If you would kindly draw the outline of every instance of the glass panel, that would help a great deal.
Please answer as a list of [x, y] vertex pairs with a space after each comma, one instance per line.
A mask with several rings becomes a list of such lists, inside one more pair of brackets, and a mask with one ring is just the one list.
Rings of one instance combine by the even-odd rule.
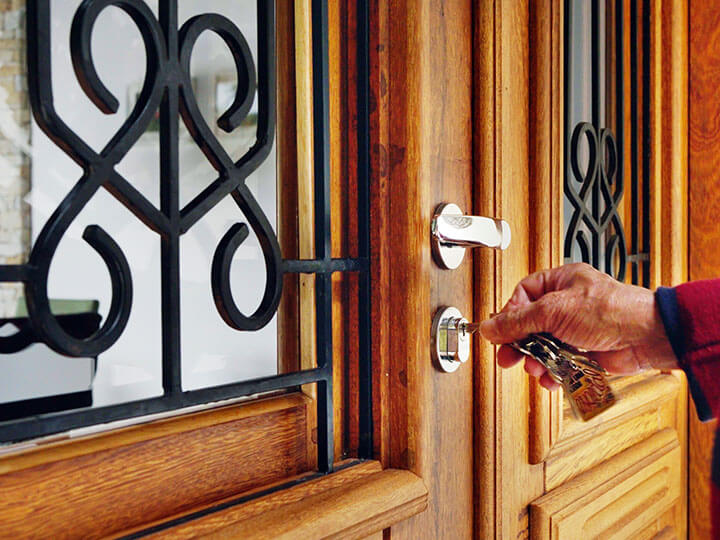
[[593, 2], [570, 0], [566, 3], [566, 150], [564, 219], [565, 223], [565, 260], [587, 262], [617, 278], [647, 285], [649, 278], [649, 189], [645, 145], [648, 100], [643, 89], [648, 80], [646, 75], [647, 59], [643, 55], [643, 44], [647, 35], [646, 20], [638, 1], [609, 0]]
[[[305, 391], [317, 404], [311, 422], [320, 471], [330, 470], [334, 456], [346, 455], [345, 445], [361, 456], [371, 455], [369, 332], [369, 210], [367, 120], [359, 111], [369, 111], [367, 35], [337, 34], [329, 46], [326, 2], [282, 3], [274, 15], [271, 1], [212, 0], [212, 10], [201, 0], [133, 2], [108, 7], [102, 2], [71, 0], [27, 0], [27, 40], [22, 9], [0, 11], [4, 38], [0, 58], [0, 165], [8, 171], [0, 196], [8, 210], [0, 216], [0, 370], [0, 441], [12, 441], [276, 391]], [[359, 34], [367, 30], [367, 5], [333, 7]], [[330, 124], [330, 88], [343, 106]], [[352, 437], [333, 437], [333, 418], [341, 431], [360, 424]], [[330, 48], [338, 65], [329, 71]], [[343, 62], [345, 53], [359, 64]], [[349, 54], [360, 43], [359, 55]]]
[[[113, 290], [105, 262], [83, 237], [88, 226], [99, 226], [117, 245], [127, 261], [132, 281], [132, 305], [129, 318], [116, 342], [98, 354], [74, 359], [51, 350], [42, 340], [0, 355], [0, 420], [36, 412], [90, 405], [96, 407], [163, 395], [163, 277], [161, 236], [120, 202], [123, 196], [101, 188], [91, 196], [61, 236], [52, 258], [46, 285], [52, 313], [66, 331], [86, 339], [108, 319], [113, 300]], [[0, 192], [0, 265], [23, 264], [54, 213], [83, 176], [83, 168], [31, 118], [26, 59], [25, 9], [19, 2], [19, 7], [2, 7], [3, 39], [0, 55], [0, 165], [3, 179]], [[180, 237], [180, 320], [182, 389], [189, 390], [278, 374], [278, 338], [276, 316], [264, 327], [254, 332], [237, 331], [226, 324], [215, 305], [211, 283], [212, 260], [219, 242], [233, 224], [250, 221], [228, 194]], [[97, 154], [117, 146], [109, 142], [132, 115], [146, 79], [147, 46], [136, 22], [126, 10], [111, 6], [99, 11], [89, 44], [98, 77], [118, 102], [116, 114], [105, 114], [86, 94], [74, 68], [69, 36], [81, 0], [51, 0], [51, 78], [52, 102], [64, 124]], [[257, 91], [243, 122], [229, 133], [219, 128], [217, 119], [232, 106], [239, 81], [233, 52], [217, 33], [205, 30], [196, 40], [189, 63], [192, 88], [200, 113], [214, 136], [235, 162], [255, 143], [258, 126], [258, 95]], [[142, 134], [120, 159], [114, 169], [154, 208], [161, 209], [160, 113], [158, 109]], [[253, 313], [262, 300], [267, 269], [258, 238], [252, 226], [247, 237], [232, 255], [229, 281], [233, 299], [242, 313]], [[180, 119], [178, 146], [180, 208], [188, 204], [220, 176]], [[246, 43], [253, 66], [253, 86], [257, 86], [259, 21], [256, 0], [214, 0], [213, 11], [235, 24]], [[244, 182], [273, 229], [277, 229], [276, 145]], [[33, 335], [22, 283], [0, 283], [0, 336]], [[196, 16], [208, 13], [207, 1], [184, 0], [178, 5], [178, 27]], [[3, 416], [1, 404], [68, 393], [54, 403], [38, 403], [34, 412], [27, 403]], [[155, 19], [159, 19], [158, 0], [145, 3]]]

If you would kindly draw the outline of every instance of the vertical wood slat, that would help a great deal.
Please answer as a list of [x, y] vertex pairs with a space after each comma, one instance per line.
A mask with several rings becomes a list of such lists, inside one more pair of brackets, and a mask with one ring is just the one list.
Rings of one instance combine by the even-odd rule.
[[662, 209], [657, 226], [662, 230], [662, 251], [659, 255], [663, 260], [661, 282], [665, 285], [675, 285], [688, 279], [688, 100], [689, 95], [688, 74], [688, 0], [664, 0], [661, 7], [662, 29], [660, 48], [662, 52], [662, 128], [660, 154], [662, 165]]
[[[496, 93], [495, 66], [496, 57], [495, 8], [493, 2], [486, 2], [473, 11], [473, 170], [475, 178], [474, 195], [474, 209], [480, 215], [490, 215], [496, 211], [495, 181], [498, 161], [495, 150], [496, 112]], [[495, 347], [486, 340], [474, 340], [474, 355], [479, 361], [473, 362], [475, 427], [474, 434], [474, 501], [475, 515], [473, 527], [475, 538], [496, 538], [495, 489], [497, 462], [495, 448], [499, 428], [496, 424], [496, 404], [497, 396], [495, 382], [497, 368], [494, 361]], [[495, 309], [495, 295], [496, 253], [489, 250], [477, 250], [474, 254], [474, 320], [485, 320]]]
[[[296, 104], [296, 94], [295, 29], [293, 13], [289, 4], [294, 0], [277, 0], [276, 20], [277, 28], [277, 75], [278, 79], [277, 106], [277, 177], [278, 181], [277, 198], [278, 236], [283, 258], [294, 259], [298, 257], [298, 158], [296, 122], [297, 109]], [[283, 293], [278, 309], [278, 373], [296, 372], [300, 366], [299, 341], [299, 299], [298, 276], [290, 274], [285, 276], [283, 284]]]
[[[534, 126], [529, 110], [530, 99], [529, 76], [550, 78], [546, 73], [530, 72], [528, 52], [530, 43], [529, 28], [548, 28], [549, 21], [528, 18], [536, 6], [532, 3], [499, 1], [480, 4], [474, 11], [474, 140], [475, 212], [502, 218], [510, 223], [513, 235], [512, 244], [502, 253], [479, 250], [475, 253], [475, 293], [476, 317], [483, 318], [502, 307], [518, 281], [526, 275], [533, 264], [546, 264], [553, 256], [546, 252], [535, 261], [531, 251], [540, 240], [531, 233], [530, 197], [549, 196], [542, 191], [549, 187], [533, 187], [533, 182], [543, 182], [533, 176], [541, 162], [529, 162], [529, 152], [535, 150], [528, 138], [528, 126]], [[475, 360], [475, 405], [476, 505], [475, 536], [479, 538], [514, 538], [527, 536], [528, 520], [527, 505], [543, 492], [543, 466], [529, 464], [531, 433], [530, 416], [527, 411], [531, 405], [530, 382], [521, 367], [503, 371], [495, 367], [493, 346], [479, 342], [475, 351], [482, 355]], [[532, 106], [548, 105], [548, 95], [543, 93]], [[541, 167], [551, 167], [552, 157], [548, 152], [542, 159], [551, 159]], [[546, 114], [557, 116], [562, 113], [551, 109]], [[536, 138], [532, 144], [548, 144]], [[546, 228], [544, 241], [549, 241]]]
[[[430, 222], [437, 204], [453, 201], [467, 211], [472, 211], [472, 134], [471, 4], [436, 0], [420, 2], [400, 0], [387, 3], [388, 40], [386, 44], [389, 66], [386, 79], [374, 77], [378, 84], [372, 91], [374, 99], [386, 95], [389, 133], [386, 147], [387, 173], [372, 170], [373, 201], [380, 190], [386, 190], [386, 227], [378, 232], [390, 241], [386, 283], [374, 282], [374, 287], [385, 287], [383, 320], [373, 319], [373, 336], [387, 333], [387, 370], [379, 375], [389, 381], [389, 435], [387, 439], [390, 467], [408, 468], [422, 478], [429, 491], [429, 510], [391, 528], [390, 538], [469, 537], [472, 533], [473, 458], [472, 373], [470, 362], [450, 376], [434, 367], [429, 354], [431, 342], [430, 329], [434, 312], [440, 305], [455, 305], [469, 315], [472, 309], [472, 261], [451, 272], [439, 269], [431, 259]], [[372, 54], [386, 52], [372, 48]]]
[[[296, 99], [298, 112], [296, 122], [297, 144], [298, 233], [298, 255], [300, 259], [311, 259], [315, 257], [314, 244], [314, 192], [312, 102], [312, 30], [310, 16], [310, 0], [294, 0], [295, 31]], [[314, 275], [299, 274], [299, 311], [298, 315], [299, 329], [300, 369], [316, 368], [315, 294]], [[312, 398], [316, 397], [316, 385], [306, 385], [302, 390]]]
[[[720, 5], [714, 2], [688, 0], [688, 26], [689, 38], [688, 61], [689, 72], [688, 89], [688, 189], [688, 278], [692, 280], [716, 278], [720, 275], [720, 260], [717, 255], [717, 247], [720, 243], [720, 229], [717, 225], [720, 208], [720, 192], [718, 188], [718, 171], [720, 167], [720, 131], [717, 121], [720, 111], [720, 102], [717, 98], [720, 78], [717, 67], [720, 63]], [[699, 421], [691, 403], [690, 407], [689, 475], [689, 532], [692, 538], [711, 538], [711, 470], [713, 439], [718, 424], [717, 420], [704, 424]], [[677, 24], [682, 24], [683, 12], [674, 15], [680, 19]], [[682, 59], [678, 58], [678, 63], [682, 66]], [[683, 166], [677, 163], [678, 170]]]
[[[649, 101], [649, 132], [645, 140], [650, 147], [645, 151], [649, 152], [648, 163], [649, 167], [644, 176], [644, 180], [649, 183], [650, 207], [644, 210], [649, 213], [650, 260], [649, 269], [649, 284], [651, 288], [655, 288], [661, 284], [664, 264], [663, 253], [663, 223], [662, 219], [663, 209], [663, 136], [664, 132], [663, 119], [663, 58], [662, 35], [663, 26], [662, 5], [668, 0], [649, 0], [649, 49], [646, 53], [649, 57], [649, 73], [645, 74], [649, 79], [650, 95], [646, 96]], [[668, 116], [665, 121], [672, 121], [672, 117]]]
[[[563, 192], [564, 118], [563, 90], [564, 86], [563, 51], [564, 46], [563, 3], [550, 0], [542, 0], [530, 4], [529, 38], [530, 42], [530, 112], [529, 116], [530, 172], [530, 206], [533, 210], [530, 215], [530, 271], [534, 272], [562, 264], [564, 220], [563, 211], [564, 196]], [[557, 439], [562, 429], [562, 392], [546, 392], [534, 378], [530, 383], [531, 415], [529, 463], [541, 463]]]
[[[331, 122], [330, 126], [331, 148], [332, 257], [358, 257], [358, 198], [357, 175], [358, 171], [357, 130], [357, 8], [357, 3], [330, 2], [329, 6], [330, 28], [330, 52]], [[336, 405], [334, 419], [340, 436], [335, 439], [335, 452], [337, 460], [346, 455], [357, 455], [359, 402], [358, 385], [359, 378], [358, 275], [351, 273], [335, 273], [332, 277], [333, 311], [333, 356], [335, 364], [333, 375], [335, 389], [334, 396]]]
[[373, 286], [373, 301], [371, 307], [372, 330], [371, 351], [373, 362], [372, 384], [373, 392], [373, 415], [374, 423], [373, 436], [374, 454], [385, 467], [390, 465], [390, 393], [391, 383], [389, 379], [391, 342], [391, 336], [387, 330], [387, 322], [391, 319], [392, 307], [390, 303], [390, 269], [393, 250], [393, 239], [383, 232], [388, 230], [391, 218], [389, 189], [390, 159], [390, 135], [389, 62], [390, 26], [389, 0], [369, 0], [370, 33], [369, 56], [370, 96], [369, 122], [370, 140], [370, 204], [371, 208], [370, 233], [372, 240], [370, 247], [371, 268], [371, 279]]
[[[675, 285], [687, 280], [688, 256], [688, 0], [651, 0], [651, 46], [652, 56], [651, 66], [653, 94], [651, 104], [652, 117], [651, 128], [652, 170], [650, 176], [652, 182], [651, 247], [651, 287], [662, 285]], [[689, 453], [698, 450], [689, 445], [692, 438], [689, 431], [695, 418], [693, 404], [689, 402], [685, 375], [676, 370], [675, 375], [681, 383], [675, 399], [677, 404], [676, 427], [680, 443], [681, 497], [674, 511], [675, 531], [683, 538], [688, 532], [688, 510], [693, 510], [687, 494], [693, 478], [689, 468]]]

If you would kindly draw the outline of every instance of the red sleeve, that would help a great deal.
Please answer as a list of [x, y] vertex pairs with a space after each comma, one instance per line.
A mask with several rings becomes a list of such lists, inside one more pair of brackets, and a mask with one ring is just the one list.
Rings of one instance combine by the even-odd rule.
[[[687, 283], [674, 288], [659, 288], [656, 293], [657, 302], [666, 331], [681, 368], [685, 371], [692, 396], [700, 419], [704, 421], [720, 416], [720, 280], [707, 280]], [[713, 518], [712, 526], [715, 538], [720, 538], [720, 430], [715, 435], [712, 464], [711, 480], [711, 514]]]
[[680, 319], [684, 336], [684, 351], [680, 360], [687, 371], [691, 371], [704, 396], [713, 417], [718, 418], [720, 399], [720, 279], [693, 282], [678, 286], [676, 290]]

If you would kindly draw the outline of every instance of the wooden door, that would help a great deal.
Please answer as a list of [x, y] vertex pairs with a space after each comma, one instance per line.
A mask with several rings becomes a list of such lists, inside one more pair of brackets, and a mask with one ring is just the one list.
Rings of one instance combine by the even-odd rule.
[[[59, 535], [72, 521], [85, 535], [126, 534], [167, 536], [407, 538], [552, 538], [685, 536], [686, 390], [681, 375], [656, 373], [614, 381], [622, 396], [617, 406], [586, 425], [574, 420], [559, 393], [548, 394], [519, 368], [503, 371], [495, 366], [493, 346], [475, 337], [472, 359], [451, 374], [440, 371], [431, 360], [431, 322], [442, 306], [455, 306], [469, 319], [479, 320], [500, 309], [519, 279], [534, 270], [563, 262], [564, 91], [563, 6], [557, 0], [497, 0], [479, 3], [466, 0], [370, 0], [365, 11], [329, 2], [329, 69], [330, 166], [336, 179], [358, 174], [360, 146], [369, 143], [372, 372], [359, 372], [351, 361], [334, 371], [337, 433], [334, 472], [316, 471], [317, 431], [313, 432], [315, 394], [301, 391], [74, 441], [65, 441], [2, 459], [0, 483], [22, 498], [52, 483], [52, 498], [2, 509], [22, 533], [37, 531], [38, 521], [25, 519], [26, 512], [37, 511], [51, 535]], [[648, 17], [649, 113], [644, 116], [651, 148], [666, 151], [659, 141], [672, 140], [674, 152], [653, 155], [640, 164], [653, 188], [648, 206], [651, 257], [648, 271], [652, 286], [683, 279], [684, 266], [677, 264], [683, 217], [676, 182], [682, 182], [682, 113], [674, 97], [688, 91], [670, 68], [682, 64], [684, 48], [675, 30], [684, 21], [682, 4], [645, 0]], [[507, 251], [474, 250], [456, 270], [442, 270], [432, 258], [430, 222], [440, 203], [456, 203], [467, 213], [506, 219], [514, 236]], [[372, 447], [359, 451], [357, 387], [370, 383]], [[369, 90], [365, 104], [355, 84], [363, 70], [352, 35], [369, 37]], [[344, 320], [342, 330], [333, 327], [334, 343], [352, 359], [352, 323]], [[355, 184], [343, 180], [332, 203], [341, 208]], [[355, 127], [367, 119], [369, 140], [354, 138]], [[330, 284], [347, 300], [355, 293], [337, 282]], [[672, 38], [673, 48], [660, 48], [661, 38]], [[279, 62], [281, 70], [293, 62], [286, 57]], [[298, 244], [298, 257], [311, 256]], [[167, 491], [168, 481], [184, 488]], [[310, 35], [294, 36], [305, 44]]]
[[[526, 273], [558, 264], [573, 257], [565, 247], [568, 214], [563, 207], [564, 184], [570, 148], [567, 115], [570, 100], [568, 58], [571, 53], [566, 24], [573, 6], [591, 10], [598, 21], [592, 35], [609, 43], [603, 62], [618, 62], [618, 70], [605, 77], [606, 115], [617, 114], [617, 124], [605, 124], [625, 136], [618, 136], [618, 155], [626, 190], [617, 211], [627, 238], [627, 280], [635, 279], [649, 287], [675, 283], [685, 278], [683, 227], [686, 148], [683, 100], [687, 93], [686, 79], [681, 76], [687, 52], [683, 39], [688, 14], [684, 3], [636, 2], [499, 2], [475, 10], [475, 97], [474, 118], [477, 210], [508, 219], [513, 231], [513, 243], [504, 254], [477, 253], [475, 272], [475, 305], [478, 318], [500, 308], [510, 295], [517, 280]], [[476, 461], [477, 536], [484, 538], [684, 538], [686, 534], [687, 392], [682, 374], [655, 372], [612, 380], [620, 399], [614, 407], [587, 423], [575, 419], [561, 393], [547, 393], [519, 367], [505, 371], [493, 367], [491, 347], [479, 342], [476, 377]]]
[[[436, 308], [452, 304], [477, 321], [500, 309], [519, 280], [532, 271], [563, 263], [565, 232], [563, 179], [566, 167], [565, 6], [571, 3], [499, 1], [473, 4], [461, 2], [377, 2], [376, 58], [377, 107], [372, 127], [381, 201], [377, 215], [391, 232], [380, 249], [376, 283], [388, 284], [379, 321], [388, 321], [376, 340], [381, 373], [388, 375], [387, 387], [389, 423], [379, 442], [387, 463], [416, 472], [428, 489], [429, 509], [388, 531], [392, 538], [641, 538], [686, 536], [686, 452], [687, 392], [682, 374], [656, 372], [613, 380], [621, 399], [615, 407], [586, 424], [575, 419], [561, 393], [547, 393], [519, 367], [506, 371], [495, 368], [494, 347], [476, 338], [471, 374], [467, 364], [452, 374], [441, 373], [430, 364], [428, 327]], [[684, 252], [685, 114], [682, 104], [688, 85], [681, 74], [686, 51], [683, 40], [686, 11], [683, 3], [607, 2], [604, 27], [625, 78], [608, 80], [626, 100], [608, 99], [626, 135], [618, 152], [628, 188], [617, 211], [628, 236], [626, 278], [651, 287], [679, 282], [685, 277]], [[430, 256], [428, 224], [436, 204], [452, 201], [471, 213], [506, 219], [512, 228], [512, 242], [505, 252], [477, 249], [456, 271], [440, 270]], [[639, 212], [639, 225], [633, 225], [632, 212]], [[629, 187], [637, 176], [637, 194]]]

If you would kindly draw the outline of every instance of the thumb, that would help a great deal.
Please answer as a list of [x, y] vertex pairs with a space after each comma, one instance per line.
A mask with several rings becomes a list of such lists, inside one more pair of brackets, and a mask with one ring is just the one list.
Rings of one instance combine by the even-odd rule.
[[483, 321], [480, 325], [479, 331], [484, 338], [496, 344], [504, 344], [519, 340], [532, 333], [545, 332], [551, 330], [548, 303], [540, 300], [517, 308], [500, 313], [488, 320]]

